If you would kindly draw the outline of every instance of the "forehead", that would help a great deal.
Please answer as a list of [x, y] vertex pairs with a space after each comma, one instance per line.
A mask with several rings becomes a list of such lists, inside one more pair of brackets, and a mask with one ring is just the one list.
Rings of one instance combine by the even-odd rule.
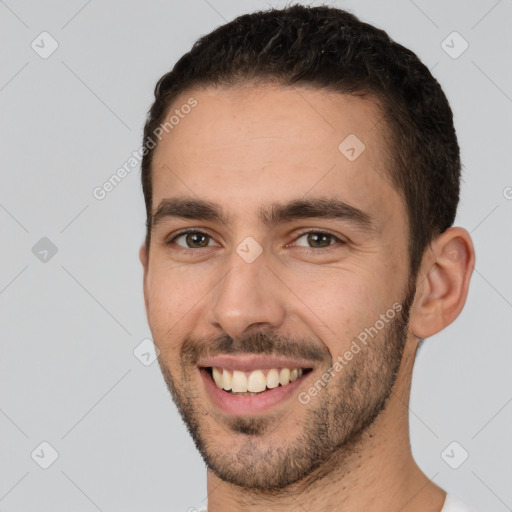
[[[375, 102], [370, 99], [303, 87], [292, 88], [273, 85], [247, 86], [240, 87], [189, 90], [176, 98], [166, 117], [176, 113], [180, 121], [164, 134], [153, 155], [153, 209], [164, 198], [174, 195], [194, 194], [212, 201], [237, 206], [258, 208], [265, 201], [303, 198], [308, 195], [333, 196], [384, 213], [400, 203], [400, 198], [389, 178], [389, 151], [381, 111]], [[197, 102], [196, 107], [181, 109], [191, 97]]]

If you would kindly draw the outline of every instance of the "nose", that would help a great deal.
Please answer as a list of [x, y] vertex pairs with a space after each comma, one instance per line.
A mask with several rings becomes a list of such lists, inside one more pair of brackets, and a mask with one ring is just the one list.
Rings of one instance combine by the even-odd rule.
[[234, 338], [241, 337], [256, 328], [260, 330], [274, 330], [280, 327], [284, 322], [286, 309], [284, 301], [284, 291], [282, 286], [271, 270], [267, 266], [266, 259], [264, 251], [255, 261], [249, 263], [234, 252], [230, 257], [225, 276], [215, 288], [213, 292], [212, 306], [209, 312], [209, 323]]

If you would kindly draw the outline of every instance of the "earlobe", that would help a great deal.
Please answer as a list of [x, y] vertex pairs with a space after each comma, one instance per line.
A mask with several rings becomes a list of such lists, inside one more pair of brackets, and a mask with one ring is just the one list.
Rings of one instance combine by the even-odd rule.
[[475, 261], [474, 247], [469, 233], [464, 228], [454, 227], [447, 230], [436, 238], [431, 244], [424, 257], [424, 263], [418, 275], [417, 283], [418, 289], [414, 306], [411, 311], [410, 328], [413, 334], [419, 338], [427, 338], [437, 333], [453, 322], [460, 313], [464, 305], [468, 294], [469, 284]]
[[148, 250], [143, 243], [139, 250], [139, 259], [142, 265], [143, 269], [143, 290], [145, 306], [146, 311], [146, 315], [148, 315], [148, 300], [147, 285], [148, 263]]
[[147, 249], [145, 244], [143, 243], [140, 248], [139, 251], [139, 259], [143, 267], [145, 273], [147, 270], [148, 258], [148, 254]]

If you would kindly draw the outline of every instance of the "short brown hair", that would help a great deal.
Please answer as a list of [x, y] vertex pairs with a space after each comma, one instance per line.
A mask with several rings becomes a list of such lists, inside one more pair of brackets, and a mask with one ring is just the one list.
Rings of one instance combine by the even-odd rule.
[[[391, 39], [384, 31], [361, 21], [350, 13], [333, 7], [310, 7], [294, 5], [283, 9], [272, 9], [243, 15], [200, 38], [188, 53], [182, 56], [171, 71], [162, 76], [155, 87], [155, 100], [149, 111], [144, 130], [144, 141], [148, 141], [162, 123], [176, 95], [194, 87], [229, 86], [246, 83], [272, 81], [285, 86], [302, 85], [346, 94], [373, 97], [382, 110], [391, 139], [390, 157], [393, 163], [387, 171], [405, 201], [409, 224], [410, 274], [416, 275], [425, 249], [434, 238], [453, 224], [459, 199], [460, 175], [461, 168], [459, 150], [451, 108], [439, 84], [414, 53]], [[152, 224], [152, 187], [151, 166], [153, 149], [146, 152], [142, 160], [142, 184], [146, 206], [146, 245], [149, 250]]]

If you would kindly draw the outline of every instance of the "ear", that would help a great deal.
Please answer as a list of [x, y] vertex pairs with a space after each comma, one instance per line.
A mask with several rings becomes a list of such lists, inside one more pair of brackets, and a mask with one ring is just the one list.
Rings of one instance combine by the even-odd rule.
[[149, 259], [149, 255], [148, 250], [144, 242], [139, 249], [139, 258], [143, 268], [143, 289], [146, 315], [148, 318], [148, 301], [147, 284], [147, 280]]
[[423, 339], [436, 334], [454, 321], [460, 313], [464, 306], [467, 297], [471, 275], [475, 264], [475, 254], [473, 245], [470, 235], [465, 229], [458, 227], [453, 227], [446, 230], [433, 241], [425, 253], [416, 283], [417, 287], [415, 300], [411, 311], [409, 327], [412, 333], [417, 337]]

